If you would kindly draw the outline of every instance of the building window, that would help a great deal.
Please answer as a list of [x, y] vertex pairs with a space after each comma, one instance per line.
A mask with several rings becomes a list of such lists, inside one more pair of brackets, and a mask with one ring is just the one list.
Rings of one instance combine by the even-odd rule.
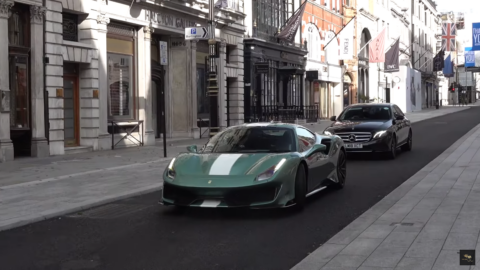
[[29, 61], [30, 55], [30, 27], [29, 6], [18, 3], [11, 9], [11, 15], [8, 20], [8, 32], [9, 54], [8, 58], [9, 64], [10, 102], [10, 123], [11, 129], [29, 129], [30, 96], [29, 77], [30, 65]]
[[78, 42], [78, 16], [73, 14], [64, 13], [62, 14], [63, 36], [63, 40]]
[[306, 28], [306, 32], [305, 30], [307, 42], [308, 56], [309, 59], [317, 61], [321, 61], [321, 57], [320, 53], [321, 47], [320, 41], [321, 42], [318, 28], [313, 24], [309, 23]]
[[107, 46], [108, 68], [108, 113], [109, 118], [114, 120], [123, 119], [135, 119], [136, 116], [135, 111], [136, 98], [135, 83], [135, 40], [135, 29], [125, 26], [113, 24], [108, 24]]
[[286, 21], [290, 16], [289, 14], [293, 12], [293, 0], [257, 0], [253, 6], [253, 19], [257, 26], [257, 36], [268, 41], [275, 42], [276, 40], [274, 36], [278, 31], [284, 25]]

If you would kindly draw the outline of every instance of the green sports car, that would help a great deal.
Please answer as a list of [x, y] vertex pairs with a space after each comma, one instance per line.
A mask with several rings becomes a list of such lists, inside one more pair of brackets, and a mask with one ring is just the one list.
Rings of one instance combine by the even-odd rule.
[[182, 153], [172, 159], [163, 174], [164, 184], [160, 204], [167, 205], [198, 207], [234, 207], [271, 208], [295, 206], [302, 209], [306, 202], [306, 198], [330, 186], [343, 189], [346, 178], [346, 158], [343, 140], [337, 136], [320, 135], [302, 126], [292, 124], [272, 122], [273, 123], [253, 123], [231, 127], [215, 135], [198, 151], [196, 145], [187, 147], [188, 153]]

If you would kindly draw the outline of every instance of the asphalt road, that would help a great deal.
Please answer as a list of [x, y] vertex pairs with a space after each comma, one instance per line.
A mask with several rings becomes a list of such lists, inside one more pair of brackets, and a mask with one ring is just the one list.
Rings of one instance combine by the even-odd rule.
[[240, 210], [192, 209], [181, 215], [167, 208], [157, 205], [158, 193], [133, 198], [87, 211], [42, 222], [0, 233], [0, 268], [11, 270], [23, 269], [74, 270], [84, 269], [149, 270], [186, 269], [190, 270], [235, 269], [272, 269], [276, 270], [289, 269], [393, 190], [436, 157], [457, 140], [480, 122], [480, 107], [474, 107], [467, 110], [413, 124], [414, 130], [414, 147], [412, 152], [402, 153], [393, 161], [366, 156], [349, 160], [347, 186], [341, 191], [328, 190], [310, 198], [307, 208], [301, 214], [283, 210]]

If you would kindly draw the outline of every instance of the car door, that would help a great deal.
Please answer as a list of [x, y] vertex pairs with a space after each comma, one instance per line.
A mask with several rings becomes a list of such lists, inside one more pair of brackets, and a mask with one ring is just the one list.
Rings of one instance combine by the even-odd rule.
[[[305, 158], [308, 168], [309, 175], [307, 184], [309, 192], [318, 188], [321, 184], [323, 179], [325, 179], [327, 175], [324, 168], [326, 166], [328, 159], [325, 158], [324, 154], [320, 153], [317, 153]], [[317, 138], [315, 134], [305, 128], [297, 127], [296, 132], [298, 142], [301, 153], [305, 156], [312, 150], [312, 147], [317, 143]]]
[[406, 121], [405, 116], [401, 110], [397, 105], [395, 105], [393, 106], [395, 113], [395, 119], [397, 116], [401, 116], [405, 118], [402, 120], [396, 120], [396, 123], [398, 127], [398, 143], [403, 143], [407, 140], [408, 134], [408, 130], [406, 126]]

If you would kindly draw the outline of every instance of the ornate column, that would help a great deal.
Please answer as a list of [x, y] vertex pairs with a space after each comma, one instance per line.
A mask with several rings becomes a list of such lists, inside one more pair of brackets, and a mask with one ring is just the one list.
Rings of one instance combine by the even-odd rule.
[[145, 130], [144, 139], [144, 145], [155, 145], [155, 136], [152, 125], [152, 112], [153, 114], [152, 105], [152, 94], [151, 63], [151, 34], [154, 30], [148, 26], [143, 27], [144, 35], [144, 80], [145, 78], [144, 87], [144, 107], [144, 132]]
[[43, 22], [46, 10], [43, 6], [30, 6], [31, 26], [31, 77], [31, 107], [32, 111], [31, 116], [32, 134], [31, 155], [34, 157], [44, 157], [49, 156], [50, 153], [48, 144], [46, 139], [45, 120], [45, 109], [44, 80], [44, 73], [43, 48], [44, 44], [43, 35]]
[[10, 136], [10, 106], [9, 71], [9, 62], [8, 58], [9, 52], [9, 46], [7, 41], [5, 40], [8, 36], [8, 19], [10, 15], [10, 9], [14, 4], [14, 0], [0, 0], [0, 34], [5, 38], [3, 42], [0, 42], [0, 162], [10, 161], [14, 159], [14, 154], [13, 145]]
[[97, 34], [96, 39], [94, 42], [96, 48], [98, 52], [98, 67], [99, 99], [99, 150], [104, 150], [111, 149], [111, 136], [108, 131], [108, 88], [107, 65], [108, 60], [107, 55], [107, 26], [111, 20], [103, 14], [99, 14], [96, 19], [97, 23]]
[[227, 127], [227, 120], [226, 97], [227, 99], [226, 90], [226, 78], [227, 80], [226, 71], [226, 46], [227, 44], [225, 39], [221, 39], [219, 43], [219, 57], [217, 65], [218, 71], [217, 75], [218, 79], [219, 91], [218, 97], [219, 113], [219, 123], [220, 131]]

